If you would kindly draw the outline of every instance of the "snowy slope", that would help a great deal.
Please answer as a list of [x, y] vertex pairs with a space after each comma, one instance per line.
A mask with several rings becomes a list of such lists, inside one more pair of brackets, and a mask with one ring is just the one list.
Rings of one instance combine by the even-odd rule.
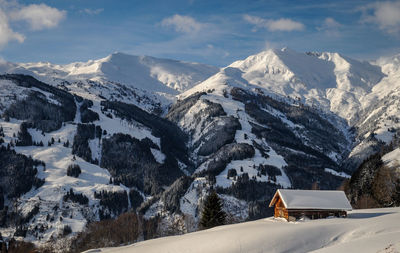
[[4, 62], [0, 64], [0, 72], [16, 73], [31, 73], [41, 80], [51, 83], [58, 83], [62, 81], [67, 81], [71, 82], [88, 80], [97, 81], [110, 81], [145, 90], [170, 94], [176, 94], [193, 86], [218, 71], [218, 68], [203, 64], [156, 58], [148, 56], [136, 56], [120, 53], [114, 53], [104, 58], [96, 60], [90, 60], [86, 62], [78, 62], [65, 65], [58, 65], [44, 62], [15, 64]]
[[389, 144], [400, 127], [400, 54], [395, 56], [380, 59], [373, 63], [381, 67], [382, 71], [386, 76], [372, 88], [371, 92], [365, 96], [360, 100], [362, 107], [359, 113], [359, 120], [354, 125], [357, 129], [357, 135], [354, 147], [349, 157], [351, 161], [361, 161], [378, 150], [381, 143], [385, 144]]
[[360, 100], [364, 95], [368, 94], [373, 86], [384, 76], [379, 67], [370, 64], [366, 62], [360, 62], [336, 53], [299, 53], [287, 48], [279, 50], [268, 50], [249, 57], [244, 60], [234, 62], [230, 66], [238, 69], [243, 72], [242, 77], [250, 83], [266, 89], [274, 93], [300, 99], [308, 104], [317, 106], [335, 113], [351, 122], [360, 108]]
[[400, 242], [400, 208], [389, 208], [383, 209], [356, 210], [349, 212], [348, 218], [336, 218], [295, 222], [288, 222], [279, 219], [269, 218], [239, 224], [223, 226], [199, 232], [191, 233], [180, 236], [167, 237], [138, 243], [126, 247], [91, 250], [85, 252], [105, 252], [128, 253], [141, 252], [145, 253], [160, 252], [174, 252], [178, 253], [191, 252], [216, 252], [220, 253], [251, 252], [376, 252], [388, 252], [390, 248], [399, 250]]
[[386, 154], [382, 157], [382, 160], [386, 166], [395, 170], [397, 176], [400, 178], [400, 148], [398, 148], [394, 150], [393, 151]]

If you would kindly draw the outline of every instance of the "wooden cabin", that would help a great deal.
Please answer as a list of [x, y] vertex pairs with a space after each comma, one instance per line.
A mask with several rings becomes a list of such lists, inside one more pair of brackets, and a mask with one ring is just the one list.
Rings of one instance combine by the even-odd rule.
[[343, 217], [347, 217], [347, 211], [353, 210], [344, 192], [340, 191], [314, 190], [302, 190], [278, 189], [274, 195], [268, 207], [274, 207], [274, 217], [279, 217], [287, 219], [289, 221], [293, 221], [305, 217], [312, 219], [325, 218], [330, 216]]

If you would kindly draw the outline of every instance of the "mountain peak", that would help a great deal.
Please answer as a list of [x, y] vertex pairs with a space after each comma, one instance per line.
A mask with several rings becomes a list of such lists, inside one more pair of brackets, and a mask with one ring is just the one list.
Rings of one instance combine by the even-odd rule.
[[361, 105], [360, 100], [371, 91], [372, 87], [378, 83], [384, 76], [380, 67], [372, 65], [367, 62], [363, 62], [349, 58], [338, 53], [319, 53], [313, 52], [303, 53], [295, 51], [286, 47], [281, 49], [270, 49], [237, 61], [227, 67], [240, 71], [222, 71], [207, 80], [202, 87], [213, 87], [218, 83], [241, 84], [255, 86], [265, 90], [269, 93], [298, 98], [307, 103], [318, 106], [328, 111], [331, 111], [350, 121], [354, 118]]
[[137, 56], [117, 51], [103, 58], [95, 60], [90, 60], [86, 62], [76, 62], [64, 65], [59, 65], [47, 63], [24, 63], [11, 65], [11, 63], [0, 63], [0, 71], [12, 73], [18, 72], [32, 75], [43, 81], [51, 83], [57, 83], [57, 80], [66, 80], [71, 82], [88, 80], [99, 81], [110, 81], [120, 83], [131, 87], [149, 91], [175, 95], [194, 86], [217, 72], [219, 68], [203, 64], [164, 59], [147, 56]]

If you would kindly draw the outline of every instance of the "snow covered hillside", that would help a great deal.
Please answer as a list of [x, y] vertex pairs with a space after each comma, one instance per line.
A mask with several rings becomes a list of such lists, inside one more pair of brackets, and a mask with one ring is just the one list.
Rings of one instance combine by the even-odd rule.
[[168, 237], [142, 242], [119, 248], [95, 249], [85, 252], [131, 253], [140, 252], [144, 253], [161, 252], [191, 253], [200, 252], [232, 253], [249, 252], [325, 252], [369, 252], [373, 253], [382, 252], [398, 252], [400, 248], [400, 208], [386, 208], [382, 209], [356, 210], [349, 212], [348, 218], [332, 218], [317, 220], [309, 220], [294, 222], [288, 222], [280, 219], [268, 218], [239, 224], [222, 226], [207, 230], [179, 236]]
[[177, 155], [185, 138], [178, 127], [133, 105], [119, 102], [111, 102], [89, 94], [73, 94], [38, 81], [30, 76], [16, 75], [2, 75], [0, 79], [0, 197], [0, 231], [3, 237], [21, 236], [28, 240], [43, 243], [63, 236], [66, 228], [73, 234], [82, 230], [88, 221], [114, 217], [132, 208], [136, 208], [148, 198], [159, 193], [167, 186], [184, 174], [178, 165], [187, 167], [188, 162], [184, 154]]

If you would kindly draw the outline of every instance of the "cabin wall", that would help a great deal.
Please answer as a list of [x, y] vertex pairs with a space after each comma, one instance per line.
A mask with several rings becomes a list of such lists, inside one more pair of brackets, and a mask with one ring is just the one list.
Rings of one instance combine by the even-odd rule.
[[290, 217], [294, 217], [295, 219], [299, 219], [303, 217], [308, 217], [306, 218], [313, 219], [326, 218], [330, 216], [339, 217], [347, 217], [347, 213], [346, 211], [338, 210], [288, 210], [288, 216]]
[[347, 217], [347, 213], [346, 211], [338, 210], [312, 210], [292, 209], [288, 210], [284, 205], [281, 199], [280, 198], [276, 201], [274, 209], [274, 217], [279, 218], [284, 218], [290, 221], [299, 219], [303, 217], [308, 217], [306, 218], [313, 219], [326, 218], [331, 216], [338, 217]]
[[283, 203], [280, 198], [279, 198], [275, 205], [274, 212], [274, 217], [278, 217], [282, 218], [289, 219], [289, 213], [287, 209], [285, 208]]

